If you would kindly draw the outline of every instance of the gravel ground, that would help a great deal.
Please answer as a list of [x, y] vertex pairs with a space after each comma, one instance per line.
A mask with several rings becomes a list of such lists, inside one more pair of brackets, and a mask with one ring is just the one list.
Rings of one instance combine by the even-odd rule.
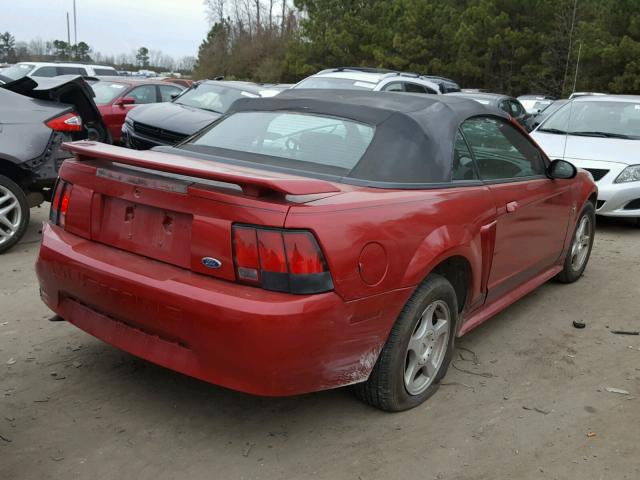
[[[108, 346], [65, 323], [48, 323], [50, 313], [40, 300], [33, 265], [37, 253], [39, 224], [46, 215], [46, 208], [33, 209], [29, 233], [18, 247], [0, 257], [0, 479], [307, 479], [571, 479], [640, 479], [640, 337], [615, 335], [611, 329], [640, 330], [640, 231], [623, 222], [601, 220], [591, 261], [583, 280], [570, 286], [548, 283], [458, 341], [455, 361], [436, 396], [411, 412], [385, 414], [357, 402], [348, 388], [280, 400], [259, 398], [222, 389], [149, 364]], [[574, 329], [572, 320], [586, 321], [586, 329]], [[629, 394], [607, 392], [607, 387], [625, 389]]]

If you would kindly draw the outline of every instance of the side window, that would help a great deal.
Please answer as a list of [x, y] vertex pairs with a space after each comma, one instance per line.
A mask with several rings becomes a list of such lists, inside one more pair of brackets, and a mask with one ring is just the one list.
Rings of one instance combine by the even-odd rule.
[[407, 82], [403, 85], [405, 86], [405, 91], [409, 93], [416, 93], [425, 94], [429, 93], [425, 87], [421, 85]]
[[394, 82], [387, 84], [383, 89], [383, 91], [396, 92], [405, 92], [404, 84], [401, 82]]
[[526, 113], [523, 106], [517, 101], [512, 101], [512, 109], [514, 112], [514, 117], [520, 117]]
[[166, 85], [159, 85], [160, 98], [160, 102], [168, 102], [172, 100], [172, 95], [179, 94], [182, 90], [178, 87]]
[[30, 75], [34, 76], [39, 77], [54, 77], [57, 75], [57, 71], [55, 66], [45, 66], [43, 67], [38, 68]]
[[126, 94], [126, 97], [130, 97], [135, 99], [135, 104], [139, 104], [156, 103], [156, 94], [155, 85], [143, 85], [135, 88]]
[[545, 174], [545, 165], [542, 155], [519, 130], [499, 119], [484, 117], [476, 117], [468, 120], [463, 123], [461, 128], [474, 154], [481, 180], [495, 180], [514, 179]]
[[454, 150], [454, 156], [452, 168], [452, 180], [477, 180], [478, 176], [473, 161], [472, 155], [462, 134], [458, 131], [456, 135]]
[[74, 67], [58, 66], [57, 69], [57, 75], [81, 75], [86, 76], [87, 74], [86, 70], [84, 68], [78, 67]]
[[500, 109], [508, 114], [513, 116], [512, 110], [510, 104], [510, 102], [506, 100], [504, 100], [500, 102], [500, 106], [499, 107]]

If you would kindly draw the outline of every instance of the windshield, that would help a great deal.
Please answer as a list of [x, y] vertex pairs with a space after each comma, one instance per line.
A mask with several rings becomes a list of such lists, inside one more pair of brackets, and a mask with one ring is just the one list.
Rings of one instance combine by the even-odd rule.
[[221, 121], [190, 143], [194, 146], [228, 150], [260, 155], [251, 159], [259, 164], [285, 166], [311, 172], [346, 175], [352, 170], [362, 157], [372, 140], [374, 133], [373, 127], [341, 118], [278, 111], [280, 112], [240, 112], [233, 114]]
[[546, 99], [524, 99], [519, 101], [525, 109], [527, 113], [537, 113], [542, 111], [548, 107], [554, 101]]
[[376, 83], [367, 82], [350, 79], [325, 77], [308, 77], [293, 88], [318, 89], [337, 89], [360, 90], [371, 90], [375, 89]]
[[127, 85], [121, 83], [107, 82], [98, 82], [91, 85], [92, 90], [93, 89], [95, 96], [94, 100], [96, 104], [101, 105], [108, 104], [116, 98], [123, 92]]
[[231, 88], [226, 86], [220, 85], [200, 84], [187, 91], [174, 100], [174, 103], [211, 111], [218, 113], [225, 113], [229, 108], [233, 102], [240, 98], [257, 98], [259, 95], [236, 88]]
[[569, 103], [550, 116], [547, 121], [542, 124], [538, 131], [544, 132], [582, 136], [613, 138], [640, 139], [640, 101], [578, 101]]
[[30, 64], [17, 64], [13, 66], [3, 70], [2, 75], [12, 80], [17, 80], [22, 78], [29, 74], [34, 68], [34, 65]]

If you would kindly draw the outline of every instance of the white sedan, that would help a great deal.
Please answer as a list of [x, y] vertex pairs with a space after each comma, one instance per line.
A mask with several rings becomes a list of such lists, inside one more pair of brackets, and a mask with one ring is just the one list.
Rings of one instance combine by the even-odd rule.
[[569, 161], [578, 167], [590, 171], [598, 186], [597, 214], [607, 216], [636, 218], [640, 226], [640, 96], [613, 95], [579, 97], [569, 102], [554, 113], [530, 134], [552, 159], [563, 159]]

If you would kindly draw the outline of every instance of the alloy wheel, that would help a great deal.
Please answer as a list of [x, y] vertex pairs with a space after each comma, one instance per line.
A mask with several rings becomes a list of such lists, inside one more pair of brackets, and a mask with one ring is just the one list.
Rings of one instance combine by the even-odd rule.
[[0, 185], [0, 246], [10, 241], [16, 234], [19, 228], [22, 218], [22, 211], [18, 200], [14, 193], [4, 186]]
[[417, 323], [408, 344], [405, 361], [404, 384], [407, 391], [410, 395], [420, 395], [433, 383], [446, 355], [452, 322], [449, 306], [444, 301], [438, 300], [432, 303], [425, 309]]
[[580, 270], [583, 266], [587, 258], [589, 252], [592, 232], [592, 224], [589, 216], [584, 215], [581, 219], [575, 234], [570, 253], [571, 257], [571, 265], [574, 271]]

